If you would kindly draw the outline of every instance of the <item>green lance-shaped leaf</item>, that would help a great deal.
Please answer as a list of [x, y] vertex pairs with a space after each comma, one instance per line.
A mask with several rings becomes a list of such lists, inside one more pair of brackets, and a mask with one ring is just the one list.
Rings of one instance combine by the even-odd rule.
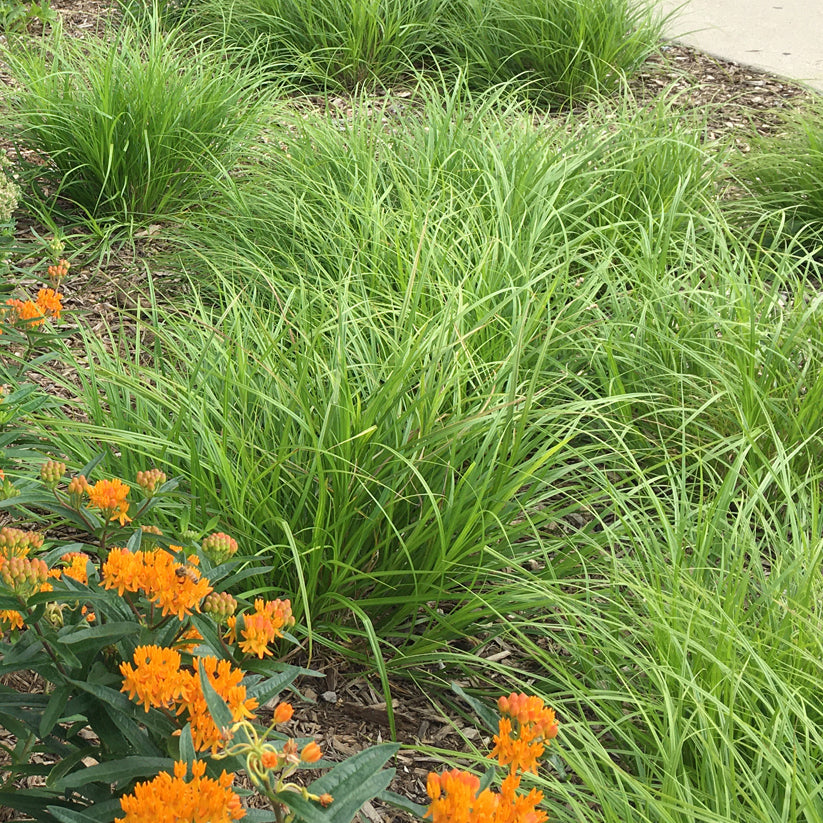
[[187, 764], [190, 769], [196, 758], [196, 755], [190, 723], [187, 723], [183, 729], [179, 738], [179, 759]]
[[331, 804], [325, 808], [293, 792], [280, 792], [276, 797], [299, 815], [305, 823], [350, 823], [365, 802], [378, 796], [387, 788], [395, 773], [394, 769], [383, 770], [383, 766], [400, 749], [398, 744], [386, 743], [369, 748], [338, 764], [329, 772], [310, 785], [309, 789], [314, 795], [330, 794], [334, 798]]
[[71, 686], [64, 685], [57, 688], [50, 697], [49, 702], [41, 718], [37, 735], [41, 738], [48, 736], [60, 718], [63, 711], [67, 703], [72, 691]]
[[82, 786], [88, 783], [98, 781], [110, 784], [127, 784], [138, 778], [153, 777], [162, 771], [172, 772], [175, 763], [171, 758], [156, 757], [130, 756], [119, 760], [110, 761], [73, 772], [55, 783], [55, 788], [62, 790]]
[[[214, 688], [209, 680], [204, 665], [198, 666], [201, 686], [209, 711], [218, 729], [230, 729], [235, 723], [230, 709], [222, 697]], [[249, 744], [250, 740], [244, 729], [240, 729], [237, 734], [241, 742]]]
[[452, 682], [451, 687], [452, 691], [460, 697], [470, 706], [487, 729], [495, 734], [498, 730], [499, 715], [487, 705], [467, 693], [459, 684]]

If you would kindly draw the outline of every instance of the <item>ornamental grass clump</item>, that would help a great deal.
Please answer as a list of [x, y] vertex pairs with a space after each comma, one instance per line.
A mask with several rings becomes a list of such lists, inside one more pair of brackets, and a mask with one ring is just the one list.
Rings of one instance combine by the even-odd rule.
[[33, 184], [27, 188], [32, 204], [50, 214], [62, 208], [67, 218], [86, 223], [93, 231], [132, 230], [135, 226], [172, 217], [201, 202], [213, 188], [215, 178], [227, 173], [254, 131], [260, 95], [256, 73], [250, 67], [230, 69], [225, 56], [183, 41], [178, 33], [163, 31], [155, 14], [139, 21], [128, 19], [109, 38], [70, 38], [57, 30], [49, 38], [13, 43], [2, 55], [15, 79], [4, 124], [20, 152], [36, 154], [42, 161], [21, 173]]
[[778, 134], [765, 137], [754, 133], [750, 152], [734, 156], [733, 172], [738, 176], [736, 182], [746, 187], [751, 196], [731, 201], [728, 207], [735, 219], [749, 224], [766, 216], [770, 231], [790, 242], [794, 239], [802, 249], [813, 250], [819, 257], [823, 242], [823, 131], [823, 104], [817, 98], [807, 108], [794, 110], [784, 117], [783, 127]]
[[472, 85], [482, 88], [515, 79], [525, 94], [551, 105], [566, 106], [600, 94], [614, 92], [659, 46], [664, 20], [651, 3], [634, 0], [490, 0], [460, 0], [447, 6], [444, 39], [451, 62], [464, 68]]
[[442, 54], [445, 0], [317, 0], [307, 3], [296, 0], [234, 0], [229, 4], [207, 0], [198, 7], [197, 28], [204, 25], [222, 41], [251, 52], [271, 75], [284, 77], [302, 88], [354, 90], [359, 87], [388, 87], [411, 78], [423, 66], [433, 64], [437, 53]]

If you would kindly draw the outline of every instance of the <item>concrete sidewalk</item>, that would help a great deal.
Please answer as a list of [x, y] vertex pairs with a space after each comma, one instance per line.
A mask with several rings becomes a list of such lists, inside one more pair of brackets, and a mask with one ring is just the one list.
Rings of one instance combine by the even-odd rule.
[[659, 5], [665, 14], [680, 9], [667, 26], [667, 36], [677, 41], [697, 48], [711, 55], [765, 70], [780, 76], [800, 82], [823, 92], [823, 0], [686, 0], [660, 0]]

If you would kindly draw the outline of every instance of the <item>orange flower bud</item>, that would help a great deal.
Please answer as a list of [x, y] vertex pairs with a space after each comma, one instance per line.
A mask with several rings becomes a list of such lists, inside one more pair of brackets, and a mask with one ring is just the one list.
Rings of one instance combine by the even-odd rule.
[[274, 722], [277, 724], [288, 722], [292, 718], [294, 710], [292, 705], [286, 701], [282, 703], [279, 703], [274, 712]]
[[310, 741], [302, 750], [300, 754], [300, 760], [306, 763], [314, 763], [318, 761], [322, 758], [322, 751], [319, 745], [314, 741]]
[[78, 475], [69, 482], [67, 489], [67, 493], [78, 500], [86, 491], [89, 487], [88, 481], [84, 475]]
[[264, 769], [269, 770], [275, 770], [280, 768], [281, 762], [281, 756], [276, 750], [268, 749], [261, 755], [261, 764]]

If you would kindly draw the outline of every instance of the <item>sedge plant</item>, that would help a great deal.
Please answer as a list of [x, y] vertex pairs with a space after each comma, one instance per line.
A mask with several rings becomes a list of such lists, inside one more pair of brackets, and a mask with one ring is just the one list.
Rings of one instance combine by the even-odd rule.
[[56, 30], [50, 38], [15, 43], [2, 54], [17, 82], [9, 95], [5, 123], [19, 152], [34, 152], [42, 162], [28, 169], [29, 205], [49, 215], [62, 208], [64, 216], [97, 234], [127, 231], [176, 216], [209, 196], [215, 178], [227, 173], [253, 133], [259, 96], [258, 77], [249, 67], [229, 70], [224, 57], [197, 44], [186, 44], [177, 31], [163, 31], [156, 14], [127, 20], [107, 38], [78, 41]]

